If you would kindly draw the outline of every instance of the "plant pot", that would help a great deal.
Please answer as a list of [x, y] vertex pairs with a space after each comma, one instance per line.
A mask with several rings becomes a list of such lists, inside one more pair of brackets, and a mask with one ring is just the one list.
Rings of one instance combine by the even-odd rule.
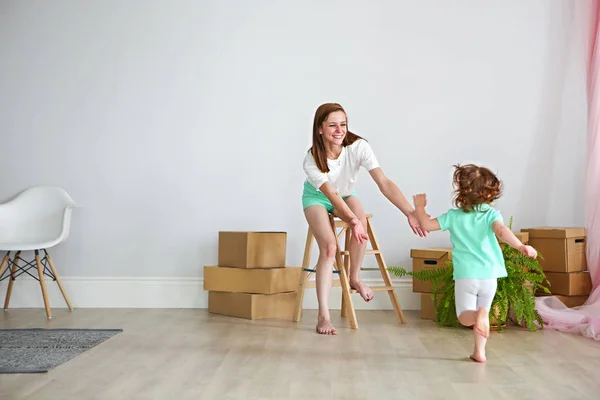
[[490, 330], [497, 330], [505, 327], [507, 322], [508, 316], [508, 301], [503, 301], [504, 305], [504, 312], [501, 312], [500, 308], [498, 304], [494, 304], [490, 313], [489, 312], [490, 326]]
[[498, 325], [490, 325], [490, 331], [499, 331], [506, 327], [506, 323]]

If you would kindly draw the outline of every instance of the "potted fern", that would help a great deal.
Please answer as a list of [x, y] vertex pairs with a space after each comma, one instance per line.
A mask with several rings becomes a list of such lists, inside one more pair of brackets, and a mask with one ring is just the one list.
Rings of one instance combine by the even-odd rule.
[[[537, 260], [529, 258], [510, 246], [502, 244], [502, 251], [508, 276], [498, 279], [497, 291], [490, 310], [490, 324], [493, 329], [499, 330], [506, 326], [510, 310], [514, 321], [518, 324], [534, 331], [543, 324], [542, 318], [535, 309], [535, 293], [541, 291], [550, 294], [549, 289], [543, 284], [548, 282]], [[416, 272], [408, 271], [398, 266], [392, 266], [388, 268], [391, 273], [399, 277], [409, 275], [416, 279], [432, 282], [432, 296], [436, 313], [436, 322], [441, 326], [460, 326], [455, 310], [455, 298], [452, 261], [448, 261], [447, 265], [434, 269], [428, 269]], [[512, 216], [508, 227], [512, 228]]]

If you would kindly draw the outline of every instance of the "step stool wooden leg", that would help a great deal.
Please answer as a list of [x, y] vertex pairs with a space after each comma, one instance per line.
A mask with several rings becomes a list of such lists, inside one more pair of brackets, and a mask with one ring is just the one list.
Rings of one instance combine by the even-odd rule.
[[349, 322], [352, 329], [358, 329], [357, 319], [356, 316], [351, 295], [350, 290], [349, 280], [345, 270], [342, 264], [341, 257], [337, 254], [337, 265], [341, 265], [340, 272], [340, 278], [342, 290], [342, 298], [345, 299], [346, 307], [346, 311], [349, 316]]
[[37, 266], [39, 276], [39, 280], [42, 292], [44, 304], [48, 319], [51, 319], [51, 311], [44, 278], [44, 268], [40, 260], [39, 251], [35, 249], [35, 259]]
[[[346, 276], [349, 277], [350, 269], [350, 255], [349, 253], [343, 256], [344, 268], [346, 271]], [[344, 228], [345, 232], [345, 246], [344, 250], [348, 250], [349, 248], [351, 238], [351, 231], [349, 227]], [[341, 317], [347, 317], [348, 315], [347, 305], [344, 296], [342, 296], [341, 311]]]
[[[9, 305], [12, 291], [15, 278], [15, 275], [17, 267], [20, 257], [21, 251], [18, 251], [16, 254], [12, 264], [11, 273], [9, 279], [9, 281], [5, 299], [4, 310], [8, 310]], [[2, 274], [0, 272], [0, 278]]]
[[51, 258], [47, 251], [44, 249], [45, 256], [51, 269], [52, 273], [54, 276], [61, 292], [70, 311], [73, 311], [73, 308], [64, 288], [58, 274], [57, 273]]
[[[342, 261], [341, 253], [339, 243], [336, 235], [336, 246], [337, 248], [335, 258], [335, 262], [334, 266], [340, 273], [340, 279], [342, 291], [342, 301], [345, 297], [346, 309], [349, 314], [349, 321], [351, 329], [358, 329], [358, 326], [354, 307], [350, 291], [349, 279]], [[335, 222], [332, 217], [331, 221], [334, 232], [336, 234], [335, 226]]]
[[300, 273], [299, 284], [297, 292], [296, 301], [296, 306], [294, 314], [294, 321], [296, 322], [300, 321], [302, 314], [303, 301], [304, 293], [308, 279], [309, 273], [305, 270], [309, 268], [311, 256], [313, 241], [313, 236], [312, 232], [309, 227], [308, 231], [302, 265], [302, 269]]
[[367, 218], [367, 233], [372, 244], [373, 250], [378, 251], [375, 255], [384, 283], [386, 287], [390, 287], [393, 289], [388, 291], [389, 296], [398, 319], [401, 324], [405, 324], [406, 320], [395, 290], [392, 283], [386, 264], [381, 253], [380, 247], [374, 232], [370, 218]]

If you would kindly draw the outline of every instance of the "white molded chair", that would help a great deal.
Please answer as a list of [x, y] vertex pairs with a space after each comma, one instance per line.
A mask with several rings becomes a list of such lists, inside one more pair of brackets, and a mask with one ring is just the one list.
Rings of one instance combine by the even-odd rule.
[[[54, 186], [35, 186], [20, 193], [11, 200], [0, 205], [0, 251], [7, 251], [0, 265], [0, 281], [9, 278], [4, 308], [8, 310], [14, 280], [24, 272], [40, 282], [45, 307], [48, 319], [52, 317], [45, 284], [44, 275], [56, 281], [69, 309], [73, 309], [47, 250], [66, 240], [69, 234], [72, 208], [77, 206], [69, 195], [64, 189]], [[34, 251], [35, 259], [29, 262], [20, 257], [23, 251]], [[38, 274], [37, 278], [28, 271], [35, 267]], [[9, 256], [12, 251], [16, 252], [13, 259]], [[40, 257], [40, 251], [44, 251], [43, 257]], [[20, 260], [26, 263], [19, 266]]]

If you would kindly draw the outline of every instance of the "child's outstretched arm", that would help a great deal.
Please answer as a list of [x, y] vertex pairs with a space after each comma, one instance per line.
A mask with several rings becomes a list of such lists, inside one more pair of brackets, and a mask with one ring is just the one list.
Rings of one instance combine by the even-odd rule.
[[416, 194], [413, 198], [415, 209], [415, 214], [417, 218], [422, 229], [430, 232], [440, 230], [440, 226], [437, 218], [431, 219], [429, 215], [425, 212], [426, 200], [426, 194]]
[[523, 244], [514, 234], [503, 222], [499, 221], [495, 221], [492, 225], [492, 229], [499, 239], [503, 241], [512, 247], [518, 250], [522, 253], [528, 257], [533, 258], [537, 258], [537, 251], [533, 247]]

